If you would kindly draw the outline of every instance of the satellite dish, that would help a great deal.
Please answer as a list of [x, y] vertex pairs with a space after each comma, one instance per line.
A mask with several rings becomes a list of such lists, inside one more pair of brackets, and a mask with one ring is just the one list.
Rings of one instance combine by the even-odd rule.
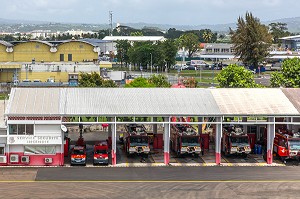
[[65, 125], [61, 125], [61, 129], [63, 132], [67, 132], [68, 130], [66, 126]]

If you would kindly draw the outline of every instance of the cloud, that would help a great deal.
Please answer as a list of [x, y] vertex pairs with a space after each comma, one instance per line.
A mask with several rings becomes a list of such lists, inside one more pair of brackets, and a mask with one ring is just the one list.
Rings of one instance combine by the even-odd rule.
[[170, 24], [187, 24], [192, 25], [205, 24], [228, 23], [235, 22], [238, 17], [244, 15], [247, 10], [263, 20], [267, 20], [290, 17], [297, 17], [298, 10], [300, 10], [300, 5], [297, 0], [109, 0], [111, 1], [103, 0], [36, 0], [0, 0], [0, 18], [24, 19], [33, 20], [69, 22], [102, 23], [108, 23], [108, 12], [113, 10], [113, 21], [122, 23], [127, 22], [167, 23]]

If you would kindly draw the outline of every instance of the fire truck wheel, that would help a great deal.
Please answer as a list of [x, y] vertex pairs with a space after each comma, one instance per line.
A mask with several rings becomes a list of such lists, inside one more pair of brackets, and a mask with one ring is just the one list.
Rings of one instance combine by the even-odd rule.
[[201, 151], [202, 157], [204, 154], [204, 150]]
[[199, 157], [199, 154], [194, 154], [194, 157], [197, 158]]
[[281, 161], [285, 164], [286, 164], [286, 159], [283, 157], [281, 157]]

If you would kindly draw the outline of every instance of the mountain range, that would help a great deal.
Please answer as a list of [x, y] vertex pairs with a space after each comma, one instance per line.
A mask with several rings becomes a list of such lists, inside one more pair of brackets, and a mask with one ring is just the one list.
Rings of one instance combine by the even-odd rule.
[[[15, 20], [7, 19], [0, 18], [0, 31], [6, 32], [10, 30], [10, 31], [21, 32], [26, 32], [39, 29], [40, 30], [67, 31], [66, 30], [74, 29], [89, 30], [95, 30], [106, 29], [110, 26], [107, 24], [93, 24], [71, 23], [62, 23], [42, 21]], [[161, 24], [157, 24], [145, 23], [141, 22], [139, 23], [122, 23], [121, 25], [129, 26], [133, 28], [140, 29], [144, 27], [153, 27], [157, 28], [161, 30], [167, 30], [170, 28], [175, 28], [179, 30], [193, 30], [206, 29], [210, 29], [217, 32], [228, 32], [230, 27], [235, 30], [236, 26], [236, 23], [221, 24], [209, 25], [211, 24], [193, 25], [183, 25]], [[262, 21], [263, 24], [267, 25], [273, 22], [279, 22], [286, 23], [289, 31], [293, 33], [297, 33], [300, 32], [300, 17], [296, 17], [292, 18], [286, 18], [268, 21]], [[117, 24], [113, 24], [114, 28]]]

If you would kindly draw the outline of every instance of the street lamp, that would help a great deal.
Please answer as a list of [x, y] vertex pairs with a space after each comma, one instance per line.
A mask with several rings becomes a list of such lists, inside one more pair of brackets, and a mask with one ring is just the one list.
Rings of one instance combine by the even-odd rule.
[[150, 63], [151, 71], [151, 76], [152, 74], [152, 53], [150, 53], [151, 59], [151, 65]]

